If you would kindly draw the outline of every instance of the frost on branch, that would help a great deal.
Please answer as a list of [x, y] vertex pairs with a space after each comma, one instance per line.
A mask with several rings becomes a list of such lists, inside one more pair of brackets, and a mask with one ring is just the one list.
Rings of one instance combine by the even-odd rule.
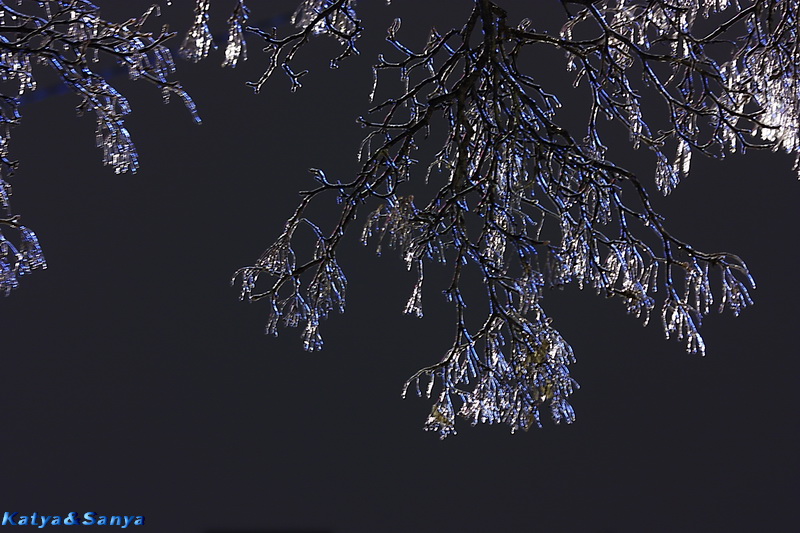
[[[267, 43], [263, 50], [267, 54], [265, 70], [257, 82], [247, 82], [257, 93], [279, 66], [290, 79], [292, 92], [301, 87], [300, 79], [307, 71], [296, 71], [293, 66], [296, 54], [315, 36], [323, 35], [334, 38], [342, 46], [342, 51], [330, 61], [331, 68], [336, 68], [342, 59], [358, 53], [356, 42], [363, 29], [355, 11], [355, 0], [302, 0], [291, 17], [292, 30], [283, 37], [279, 37], [276, 27], [265, 29], [253, 26], [245, 26], [250, 13], [245, 0], [238, 0], [228, 20], [228, 36], [223, 66], [235, 67], [239, 60], [247, 60], [245, 32], [260, 36]], [[193, 61], [198, 61], [206, 57], [214, 45], [212, 35], [208, 25], [211, 0], [196, 0], [194, 22], [186, 36], [181, 51], [182, 56]]]
[[291, 90], [294, 91], [301, 87], [300, 78], [308, 72], [304, 70], [297, 72], [292, 65], [297, 53], [313, 36], [324, 35], [334, 38], [342, 47], [341, 53], [330, 61], [331, 68], [336, 68], [342, 59], [358, 53], [356, 42], [363, 29], [355, 11], [355, 0], [305, 0], [300, 3], [291, 20], [295, 30], [284, 37], [278, 37], [274, 29], [270, 32], [257, 28], [249, 27], [248, 30], [260, 36], [266, 43], [267, 65], [259, 81], [248, 83], [258, 93], [279, 65], [291, 81]]
[[[35, 69], [50, 69], [81, 100], [77, 107], [79, 115], [91, 111], [96, 117], [96, 142], [102, 153], [103, 163], [112, 167], [116, 173], [135, 172], [139, 165], [137, 153], [123, 119], [130, 111], [129, 102], [96, 70], [104, 58], [110, 58], [126, 68], [131, 80], [145, 80], [154, 85], [162, 92], [165, 100], [173, 93], [182, 100], [196, 121], [200, 122], [193, 102], [178, 82], [168, 79], [175, 69], [169, 49], [163, 43], [172, 36], [163, 27], [159, 33], [152, 33], [143, 29], [149, 19], [158, 13], [158, 7], [149, 8], [142, 16], [119, 23], [110, 22], [101, 17], [99, 8], [86, 0], [20, 0], [10, 4], [0, 1], [0, 81], [3, 85], [0, 95], [0, 291], [7, 293], [18, 285], [17, 276], [46, 266], [36, 236], [30, 229], [20, 224], [20, 217], [10, 212], [10, 186], [7, 181], [17, 164], [9, 158], [10, 129], [21, 121], [21, 99], [36, 88]], [[17, 232], [17, 238], [9, 239], [2, 230]]]
[[[400, 78], [402, 90], [375, 105], [361, 122], [368, 132], [359, 152], [361, 168], [348, 179], [334, 180], [314, 169], [317, 186], [306, 191], [278, 239], [254, 265], [240, 269], [242, 299], [270, 301], [269, 332], [281, 324], [306, 327], [305, 348], [319, 348], [319, 322], [332, 309], [343, 310], [344, 291], [320, 291], [320, 278], [330, 287], [344, 287], [344, 276], [334, 262], [337, 248], [360, 214], [365, 223], [361, 232], [363, 242], [396, 249], [416, 278], [404, 311], [422, 317], [424, 267], [432, 261], [449, 265], [452, 276], [443, 293], [454, 308], [455, 330], [452, 344], [439, 361], [414, 373], [403, 388], [435, 400], [424, 427], [445, 436], [455, 433], [456, 414], [472, 422], [505, 423], [514, 431], [540, 425], [543, 409], [556, 423], [575, 420], [569, 397], [577, 385], [568, 371], [574, 354], [541, 305], [544, 288], [572, 283], [621, 300], [627, 311], [647, 324], [652, 314], [659, 316], [665, 336], [683, 341], [687, 352], [705, 354], [700, 321], [715, 306], [714, 286], [721, 286], [718, 308], [738, 315], [751, 301], [752, 278], [744, 262], [734, 254], [702, 252], [672, 234], [650, 200], [649, 188], [668, 194], [689, 174], [693, 156], [719, 157], [749, 148], [779, 148], [797, 154], [797, 85], [796, 4], [791, 2], [621, 0], [569, 3], [561, 31], [535, 31], [528, 20], [512, 26], [502, 8], [488, 0], [478, 0], [464, 25], [443, 33], [433, 30], [421, 51], [401, 43], [399, 19], [390, 27], [387, 39], [398, 59], [380, 58], [374, 69], [376, 82], [391, 74]], [[560, 99], [547, 90], [549, 72], [538, 72], [530, 58], [547, 49], [559, 51], [575, 78], [576, 94], [587, 99], [586, 130], [570, 131], [560, 123]], [[653, 153], [652, 175], [639, 176], [607, 157], [606, 138], [624, 129], [632, 146]], [[488, 311], [478, 324], [467, 319], [464, 280], [468, 270], [481, 275]], [[324, 225], [307, 219], [308, 205], [332, 195], [342, 209], [338, 218]], [[295, 234], [301, 227], [312, 229], [316, 248], [307, 251]], [[420, 169], [415, 152], [426, 141], [436, 154]], [[260, 293], [256, 287], [262, 274], [272, 277]], [[412, 180], [418, 192], [426, 184], [434, 190], [413, 195]]]
[[[796, 156], [795, 169], [800, 176], [800, 159], [796, 158], [800, 150], [800, 47], [800, 29], [798, 25], [800, 14], [800, 5], [792, 0], [771, 3], [753, 2], [731, 19], [748, 30], [737, 41], [738, 47], [732, 59], [724, 65], [723, 70], [726, 75], [731, 104], [741, 110], [754, 102], [762, 112], [754, 129], [755, 134], [775, 149], [779, 148]], [[718, 30], [714, 34], [723, 33]]]

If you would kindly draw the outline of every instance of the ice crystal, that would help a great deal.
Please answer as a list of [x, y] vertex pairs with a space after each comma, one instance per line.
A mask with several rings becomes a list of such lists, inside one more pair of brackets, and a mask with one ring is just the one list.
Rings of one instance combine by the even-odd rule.
[[245, 5], [243, 0], [238, 1], [228, 21], [229, 25], [229, 30], [227, 43], [225, 51], [225, 58], [222, 67], [228, 66], [235, 67], [240, 59], [247, 60], [246, 44], [243, 27], [248, 18], [249, 10]]
[[421, 265], [418, 269], [418, 279], [414, 287], [411, 295], [404, 310], [405, 314], [413, 314], [419, 318], [423, 318], [422, 299], [423, 273]]
[[198, 0], [195, 9], [195, 19], [183, 42], [180, 51], [181, 56], [188, 61], [197, 62], [207, 57], [211, 48], [215, 46], [213, 42], [213, 37], [208, 25], [210, 4], [210, 0]]

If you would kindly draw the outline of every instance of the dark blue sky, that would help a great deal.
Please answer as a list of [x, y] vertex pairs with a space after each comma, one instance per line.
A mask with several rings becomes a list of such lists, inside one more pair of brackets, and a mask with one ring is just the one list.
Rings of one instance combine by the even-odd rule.
[[[140, 152], [141, 171], [120, 177], [101, 165], [91, 117], [75, 118], [76, 97], [66, 94], [29, 103], [10, 147], [21, 166], [14, 178], [13, 207], [39, 235], [50, 268], [23, 279], [20, 288], [0, 303], [4, 386], [0, 390], [0, 512], [62, 514], [70, 511], [145, 515], [147, 532], [467, 532], [510, 531], [616, 533], [797, 531], [798, 459], [797, 265], [796, 220], [800, 188], [787, 156], [759, 152], [721, 162], [696, 157], [691, 175], [667, 200], [657, 200], [675, 234], [706, 250], [726, 250], [744, 257], [756, 278], [755, 305], [739, 317], [710, 315], [702, 328], [709, 354], [704, 358], [686, 354], [679, 342], [665, 341], [656, 317], [648, 328], [625, 314], [623, 305], [571, 288], [546, 294], [544, 305], [578, 357], [571, 371], [582, 387], [572, 397], [577, 423], [510, 435], [505, 427], [461, 426], [458, 435], [443, 441], [421, 429], [430, 401], [400, 398], [401, 384], [417, 369], [438, 360], [449, 346], [452, 324], [449, 307], [432, 286], [426, 296], [426, 318], [420, 321], [401, 314], [415, 279], [392, 252], [378, 258], [352, 235], [340, 260], [349, 280], [347, 312], [324, 322], [325, 350], [303, 353], [298, 331], [286, 330], [277, 338], [263, 336], [267, 305], [240, 303], [228, 282], [233, 271], [252, 262], [277, 235], [298, 198], [296, 192], [312, 184], [307, 167], [323, 168], [330, 177], [352, 175], [362, 131], [354, 122], [367, 108], [373, 58], [387, 47], [382, 32], [399, 13], [412, 44], [420, 44], [427, 27], [450, 28], [470, 6], [466, 0], [436, 3], [407, 0], [361, 6], [367, 29], [360, 56], [328, 71], [331, 42], [315, 42], [299, 60], [311, 69], [300, 92], [290, 95], [287, 81], [280, 73], [256, 96], [243, 83], [258, 76], [264, 60], [252, 38], [249, 62], [235, 70], [220, 70], [221, 52], [198, 66], [179, 61], [178, 77], [196, 100], [204, 125], [196, 128], [178, 101], [166, 106], [153, 88], [118, 78], [113, 82], [133, 104], [128, 126]], [[563, 15], [557, 3], [503, 2], [513, 18], [553, 20]], [[189, 2], [176, 1], [163, 14], [180, 31], [189, 23]], [[129, 18], [149, 4], [137, 1], [115, 6], [109, 18]], [[292, 1], [254, 7], [254, 20], [282, 13]], [[544, 64], [535, 75], [566, 87], [569, 79]], [[224, 25], [226, 3], [216, 0], [215, 26]], [[653, 162], [643, 154], [630, 163], [645, 172]]]

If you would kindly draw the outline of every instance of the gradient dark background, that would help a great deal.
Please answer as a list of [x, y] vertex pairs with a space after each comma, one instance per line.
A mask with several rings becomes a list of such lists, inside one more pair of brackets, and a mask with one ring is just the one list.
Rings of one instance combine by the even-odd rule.
[[[388, 8], [384, 2], [360, 2], [366, 29], [360, 55], [332, 71], [326, 66], [335, 44], [319, 38], [298, 60], [311, 70], [301, 91], [292, 95], [281, 72], [256, 96], [243, 83], [257, 77], [264, 62], [256, 39], [250, 38], [250, 61], [235, 70], [220, 70], [221, 50], [199, 66], [178, 61], [178, 76], [196, 100], [205, 125], [196, 128], [178, 101], [164, 107], [156, 89], [119, 77], [112, 83], [129, 97], [134, 110], [127, 123], [139, 150], [142, 168], [137, 174], [117, 176], [100, 164], [92, 117], [76, 118], [71, 93], [26, 104], [23, 124], [14, 131], [10, 151], [22, 163], [14, 179], [13, 207], [40, 236], [50, 268], [22, 279], [21, 287], [0, 303], [2, 382], [0, 389], [0, 512], [63, 514], [69, 511], [145, 515], [147, 532], [520, 532], [798, 532], [798, 285], [797, 209], [800, 187], [787, 156], [757, 152], [720, 162], [696, 157], [691, 177], [659, 205], [675, 234], [708, 251], [727, 250], [743, 256], [757, 278], [756, 304], [740, 317], [711, 314], [703, 324], [708, 356], [687, 355], [678, 342], [665, 341], [656, 316], [648, 329], [626, 314], [622, 305], [573, 288], [546, 294], [545, 307], [578, 356], [572, 371], [582, 388], [573, 395], [577, 423], [510, 435], [505, 427], [460, 425], [459, 435], [443, 441], [421, 429], [431, 402], [399, 396], [402, 382], [420, 367], [438, 360], [451, 341], [452, 319], [437, 286], [426, 286], [424, 321], [400, 314], [415, 280], [393, 252], [377, 257], [352, 234], [340, 259], [349, 279], [348, 310], [324, 322], [325, 350], [303, 353], [298, 331], [286, 330], [277, 338], [263, 336], [267, 304], [245, 305], [228, 283], [233, 270], [251, 263], [275, 237], [298, 198], [295, 192], [312, 184], [307, 167], [321, 167], [331, 176], [351, 176], [356, 168], [355, 152], [363, 133], [353, 119], [365, 112], [375, 54], [387, 51], [383, 30], [399, 15], [409, 44], [420, 47], [431, 24], [443, 31], [460, 23], [471, 2], [398, 0]], [[529, 16], [537, 28], [564, 18], [559, 2], [503, 1], [514, 21]], [[184, 31], [191, 18], [191, 2], [176, 0], [163, 14], [176, 30]], [[562, 66], [544, 62], [533, 75], [560, 90], [570, 86]], [[100, 3], [108, 19], [137, 16], [149, 2]], [[252, 2], [254, 21], [283, 13], [296, 2]], [[230, 2], [215, 0], [211, 25], [222, 31]], [[645, 153], [630, 155], [631, 168], [652, 174], [653, 160]], [[581, 119], [566, 106], [565, 121]]]

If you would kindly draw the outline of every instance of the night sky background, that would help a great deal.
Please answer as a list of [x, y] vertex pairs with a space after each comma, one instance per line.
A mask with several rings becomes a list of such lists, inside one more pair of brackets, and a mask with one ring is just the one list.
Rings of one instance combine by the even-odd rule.
[[[545, 428], [511, 436], [506, 426], [471, 426], [461, 419], [458, 434], [444, 441], [421, 429], [431, 401], [400, 397], [401, 384], [420, 367], [437, 362], [452, 341], [453, 319], [438, 286], [426, 285], [424, 320], [400, 314], [415, 280], [395, 252], [377, 256], [352, 233], [339, 257], [349, 281], [347, 312], [323, 323], [324, 351], [303, 353], [298, 330], [283, 330], [278, 338], [264, 336], [267, 303], [243, 304], [228, 281], [235, 269], [252, 263], [279, 232], [298, 199], [297, 191], [314, 184], [306, 169], [317, 166], [334, 178], [351, 176], [357, 168], [355, 152], [364, 133], [354, 121], [367, 110], [374, 58], [390, 46], [382, 39], [393, 17], [403, 16], [402, 38], [420, 47], [431, 24], [443, 31], [461, 23], [472, 2], [400, 0], [387, 7], [384, 2], [360, 2], [366, 30], [358, 56], [329, 71], [327, 61], [339, 49], [332, 40], [316, 39], [297, 61], [312, 71], [294, 95], [281, 71], [256, 96], [243, 82], [257, 78], [264, 64], [256, 38], [250, 37], [250, 60], [235, 70], [221, 69], [222, 49], [197, 66], [178, 60], [178, 77], [196, 101], [204, 124], [197, 128], [178, 100], [164, 106], [159, 91], [121, 76], [111, 80], [134, 107], [127, 124], [140, 153], [141, 171], [119, 176], [101, 165], [93, 116], [75, 118], [76, 97], [67, 93], [29, 102], [12, 137], [11, 155], [19, 160], [12, 207], [39, 236], [50, 268], [21, 279], [20, 288], [0, 302], [2, 381], [0, 389], [0, 512], [63, 514], [73, 511], [146, 516], [146, 532], [516, 532], [800, 532], [798, 516], [798, 278], [797, 215], [800, 187], [786, 155], [756, 152], [719, 162], [696, 156], [691, 174], [669, 198], [656, 200], [674, 234], [707, 251], [729, 251], [744, 257], [756, 278], [755, 305], [740, 316], [710, 314], [702, 329], [709, 351], [705, 358], [684, 353], [682, 343], [664, 340], [657, 315], [646, 329], [621, 304], [572, 287], [547, 293], [543, 304], [578, 357], [571, 371], [582, 387], [571, 397], [578, 421], [558, 427], [545, 418]], [[512, 21], [531, 16], [537, 28], [564, 21], [559, 1], [527, 2], [503, 1]], [[556, 90], [585, 96], [558, 64], [536, 58], [533, 75]], [[177, 0], [164, 9], [162, 20], [181, 33], [190, 24], [192, 1]], [[150, 3], [100, 1], [105, 18], [119, 21], [140, 14]], [[633, 153], [622, 143], [612, 149], [645, 176], [655, 167], [650, 153]], [[252, 22], [284, 14], [295, 2], [252, 2]], [[231, 2], [213, 2], [212, 26], [223, 33]], [[566, 105], [564, 119], [580, 121], [581, 115]]]

